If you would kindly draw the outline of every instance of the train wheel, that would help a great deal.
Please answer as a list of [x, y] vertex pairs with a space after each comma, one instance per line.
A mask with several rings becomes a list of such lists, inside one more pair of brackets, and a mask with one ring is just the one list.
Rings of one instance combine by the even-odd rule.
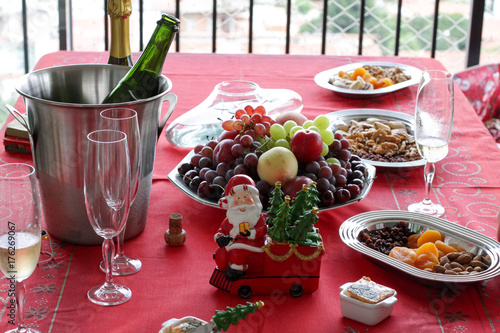
[[238, 294], [241, 298], [246, 299], [250, 298], [252, 294], [252, 290], [250, 286], [246, 285], [243, 285], [238, 288]]
[[301, 296], [302, 295], [304, 290], [302, 285], [300, 284], [295, 284], [290, 287], [289, 291], [292, 296], [296, 298]]

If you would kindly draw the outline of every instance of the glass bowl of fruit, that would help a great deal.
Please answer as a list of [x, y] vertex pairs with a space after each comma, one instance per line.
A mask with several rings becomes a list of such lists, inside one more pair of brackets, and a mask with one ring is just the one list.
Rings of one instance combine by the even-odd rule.
[[331, 130], [330, 121], [327, 116], [321, 115], [312, 120], [294, 117], [280, 117], [278, 122], [267, 114], [263, 106], [247, 106], [236, 111], [234, 118], [219, 123], [223, 131], [218, 138], [196, 146], [169, 174], [167, 178], [185, 194], [203, 204], [216, 207], [228, 181], [234, 174], [245, 174], [253, 178], [260, 195], [265, 210], [275, 184], [279, 181], [282, 185], [282, 191], [293, 199], [304, 184], [309, 185], [314, 181], [319, 194], [318, 208], [322, 210], [336, 208], [357, 202], [365, 198], [371, 188], [375, 175], [375, 168], [349, 152], [349, 142], [339, 133], [334, 134]]

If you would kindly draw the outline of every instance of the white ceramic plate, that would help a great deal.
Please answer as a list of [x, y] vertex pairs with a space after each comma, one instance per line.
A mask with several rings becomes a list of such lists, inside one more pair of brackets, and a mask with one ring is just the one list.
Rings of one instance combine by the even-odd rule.
[[[332, 91], [341, 96], [349, 98], [369, 98], [376, 97], [400, 90], [420, 82], [421, 70], [409, 65], [386, 62], [360, 62], [358, 63], [353, 63], [341, 66], [331, 69], [323, 71], [317, 74], [314, 79], [315, 83], [324, 88]], [[411, 79], [388, 87], [371, 90], [352, 90], [335, 86], [329, 82], [330, 78], [334, 76], [338, 76], [339, 71], [351, 72], [360, 67], [365, 65], [387, 67], [398, 67], [402, 69], [404, 73], [410, 75]]]
[[[489, 237], [464, 227], [440, 218], [407, 211], [373, 211], [359, 214], [348, 219], [342, 224], [339, 230], [340, 237], [347, 246], [367, 256], [377, 264], [396, 270], [424, 284], [434, 286], [444, 283], [457, 283], [462, 284], [482, 282], [500, 275], [500, 243]], [[456, 243], [464, 247], [467, 251], [477, 255], [488, 256], [491, 261], [489, 268], [475, 275], [450, 275], [428, 272], [404, 263], [371, 248], [360, 242], [357, 237], [362, 230], [366, 229], [371, 230], [383, 228], [387, 226], [391, 227], [401, 221], [407, 222], [411, 230], [418, 233], [429, 229], [436, 230], [445, 234], [445, 243], [449, 244]]]
[[[407, 126], [408, 133], [413, 135], [414, 131], [414, 119], [412, 116], [399, 112], [377, 109], [347, 109], [326, 114], [330, 121], [330, 129], [334, 132], [343, 125], [349, 125], [351, 120], [362, 121], [372, 117], [390, 121], [398, 121]], [[401, 171], [414, 169], [425, 165], [425, 159], [420, 159], [407, 162], [390, 162], [374, 161], [362, 159], [365, 163], [370, 164], [376, 167], [378, 171], [383, 171], [387, 169], [391, 171]]]
[[[191, 157], [195, 152], [191, 151], [173, 170], [169, 173], [168, 178], [171, 182], [185, 194], [191, 198], [205, 205], [214, 207], [219, 208], [218, 201], [214, 199], [210, 199], [202, 198], [192, 189], [184, 182], [178, 171], [179, 166], [182, 164], [190, 161]], [[330, 207], [320, 207], [320, 211], [339, 208], [345, 206], [355, 203], [365, 198], [369, 192], [372, 186], [375, 176], [376, 171], [375, 167], [371, 166], [370, 164], [366, 164], [366, 175], [365, 177], [366, 183], [359, 195], [359, 196], [344, 203], [336, 203]]]

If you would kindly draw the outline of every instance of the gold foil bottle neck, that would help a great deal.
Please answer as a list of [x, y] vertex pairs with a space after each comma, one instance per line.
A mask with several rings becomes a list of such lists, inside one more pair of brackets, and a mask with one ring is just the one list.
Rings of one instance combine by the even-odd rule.
[[126, 18], [130, 16], [132, 12], [132, 7], [131, 0], [108, 0], [107, 5], [107, 11], [108, 15], [112, 18]]

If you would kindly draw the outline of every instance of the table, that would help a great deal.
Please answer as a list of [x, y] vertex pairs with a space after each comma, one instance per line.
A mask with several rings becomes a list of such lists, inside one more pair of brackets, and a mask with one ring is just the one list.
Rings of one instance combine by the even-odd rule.
[[[148, 222], [143, 233], [125, 243], [126, 253], [141, 259], [144, 265], [140, 273], [114, 280], [131, 288], [133, 295], [130, 301], [122, 305], [106, 308], [92, 304], [86, 297], [87, 290], [105, 280], [98, 267], [101, 257], [101, 246], [77, 246], [53, 240], [55, 260], [39, 267], [27, 281], [26, 323], [45, 332], [158, 332], [163, 322], [171, 318], [194, 316], [208, 321], [214, 314], [214, 310], [246, 302], [238, 297], [212, 287], [208, 282], [214, 267], [212, 256], [217, 247], [212, 238], [225, 216], [225, 211], [201, 205], [180, 192], [166, 176], [190, 150], [171, 146], [162, 134], [158, 143]], [[405, 210], [409, 204], [423, 198], [424, 182], [421, 168], [398, 173], [378, 172], [370, 194], [361, 202], [339, 209], [321, 212], [318, 224], [325, 243], [326, 253], [323, 257], [319, 290], [296, 299], [289, 296], [254, 296], [249, 301], [263, 300], [266, 305], [251, 318], [232, 329], [233, 332], [394, 332], [398, 331], [455, 332], [494, 332], [500, 329], [500, 278], [465, 288], [453, 286], [437, 289], [427, 287], [375, 264], [363, 255], [347, 247], [339, 238], [338, 228], [348, 217], [371, 210]], [[404, 63], [423, 69], [444, 69], [435, 59], [387, 57], [259, 55], [183, 54], [169, 54], [163, 71], [173, 82], [173, 92], [178, 95], [179, 101], [169, 123], [203, 101], [217, 83], [233, 78], [254, 81], [264, 88], [286, 88], [298, 92], [303, 98], [304, 106], [303, 113], [310, 119], [317, 115], [350, 108], [379, 108], [413, 114], [416, 85], [382, 97], [362, 100], [345, 99], [319, 87], [313, 81], [314, 75], [320, 71], [353, 62], [366, 61], [384, 61]], [[439, 202], [446, 208], [446, 219], [489, 236], [497, 237], [497, 214], [500, 209], [500, 151], [460, 90], [456, 88], [455, 117], [454, 128], [447, 158], [438, 163], [432, 200]], [[343, 317], [340, 312], [339, 286], [357, 280], [363, 276], [368, 276], [377, 282], [398, 290], [398, 301], [391, 316], [376, 326], [370, 327]], [[108, 54], [104, 52], [74, 52], [63, 51], [45, 55], [35, 68], [78, 63], [106, 63]], [[166, 246], [163, 237], [171, 213], [183, 214], [187, 240], [183, 247]], [[4, 303], [0, 310], [0, 330], [13, 328], [7, 322], [6, 309], [8, 283], [3, 277], [0, 295]], [[28, 161], [29, 156], [1, 151], [0, 163]], [[24, 112], [23, 102], [19, 100], [15, 107]]]

